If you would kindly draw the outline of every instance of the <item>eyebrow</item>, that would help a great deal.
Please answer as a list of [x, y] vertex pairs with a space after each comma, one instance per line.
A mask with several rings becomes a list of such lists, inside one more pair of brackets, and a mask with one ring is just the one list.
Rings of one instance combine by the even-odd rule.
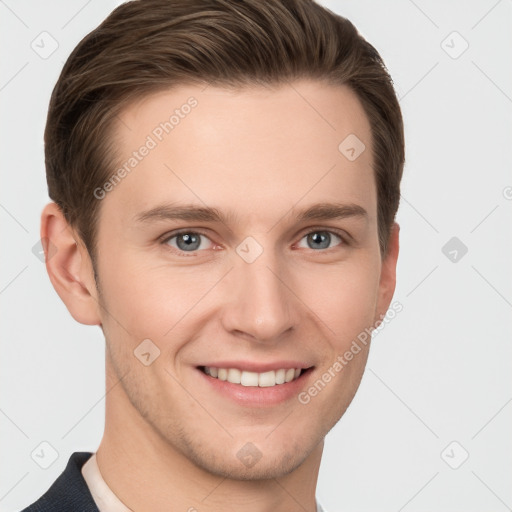
[[[228, 211], [225, 215], [217, 209], [212, 207], [202, 207], [191, 205], [162, 204], [140, 213], [135, 216], [135, 222], [140, 223], [145, 223], [164, 220], [183, 220], [195, 222], [216, 222], [227, 224], [236, 220], [238, 216], [234, 211]], [[368, 219], [368, 213], [362, 206], [352, 203], [348, 204], [332, 203], [317, 203], [305, 209], [297, 211], [296, 218], [297, 222], [302, 222], [314, 220], [318, 221], [337, 220], [353, 217], [359, 218]]]

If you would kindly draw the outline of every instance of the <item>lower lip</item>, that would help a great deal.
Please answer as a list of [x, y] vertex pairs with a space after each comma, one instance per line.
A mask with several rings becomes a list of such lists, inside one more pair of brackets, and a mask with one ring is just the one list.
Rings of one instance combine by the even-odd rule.
[[240, 405], [250, 407], [266, 407], [279, 404], [297, 396], [305, 386], [306, 381], [314, 368], [312, 367], [305, 371], [296, 379], [290, 382], [268, 387], [244, 386], [240, 384], [235, 384], [212, 377], [204, 373], [201, 369], [195, 368], [210, 387], [216, 392], [234, 401]]

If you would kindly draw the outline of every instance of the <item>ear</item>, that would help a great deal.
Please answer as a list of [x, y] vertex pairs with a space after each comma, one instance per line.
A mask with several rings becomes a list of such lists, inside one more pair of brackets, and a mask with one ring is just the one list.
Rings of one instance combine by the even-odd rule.
[[53, 286], [74, 319], [80, 323], [88, 325], [101, 325], [100, 308], [92, 264], [89, 254], [83, 243], [68, 223], [57, 203], [51, 202], [44, 207], [41, 217], [41, 242], [44, 248], [46, 269]]
[[388, 244], [388, 250], [382, 262], [381, 273], [379, 285], [379, 293], [377, 305], [375, 322], [382, 319], [385, 315], [389, 307], [395, 291], [396, 283], [396, 269], [399, 250], [399, 234], [400, 226], [395, 221], [392, 227]]

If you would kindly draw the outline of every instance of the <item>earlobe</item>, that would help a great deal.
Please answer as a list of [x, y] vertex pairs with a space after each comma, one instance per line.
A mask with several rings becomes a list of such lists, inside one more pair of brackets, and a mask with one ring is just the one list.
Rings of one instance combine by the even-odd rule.
[[97, 292], [92, 265], [88, 252], [66, 220], [61, 210], [57, 204], [52, 202], [46, 205], [41, 216], [41, 226], [40, 235], [45, 254], [46, 268], [51, 282], [59, 296], [75, 320], [85, 325], [101, 325], [100, 308], [98, 302]]
[[398, 223], [394, 222], [391, 231], [389, 240], [387, 253], [382, 262], [381, 273], [379, 285], [379, 296], [376, 313], [377, 313], [376, 321], [382, 319], [385, 315], [389, 307], [395, 291], [396, 283], [396, 269], [399, 251], [399, 233], [400, 227]]

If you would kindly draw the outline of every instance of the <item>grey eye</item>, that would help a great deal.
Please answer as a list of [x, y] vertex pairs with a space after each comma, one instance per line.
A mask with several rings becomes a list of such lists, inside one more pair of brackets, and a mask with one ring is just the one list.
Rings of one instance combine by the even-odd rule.
[[[331, 232], [327, 231], [322, 231], [314, 231], [306, 235], [302, 240], [306, 240], [307, 248], [314, 249], [314, 250], [330, 248], [332, 242], [338, 239], [338, 242], [342, 242], [342, 239], [337, 235]], [[299, 246], [304, 247], [303, 244]]]
[[203, 240], [209, 240], [206, 236], [193, 232], [183, 232], [170, 237], [167, 243], [172, 246], [182, 251], [188, 252], [192, 252], [198, 250], [201, 246]]

